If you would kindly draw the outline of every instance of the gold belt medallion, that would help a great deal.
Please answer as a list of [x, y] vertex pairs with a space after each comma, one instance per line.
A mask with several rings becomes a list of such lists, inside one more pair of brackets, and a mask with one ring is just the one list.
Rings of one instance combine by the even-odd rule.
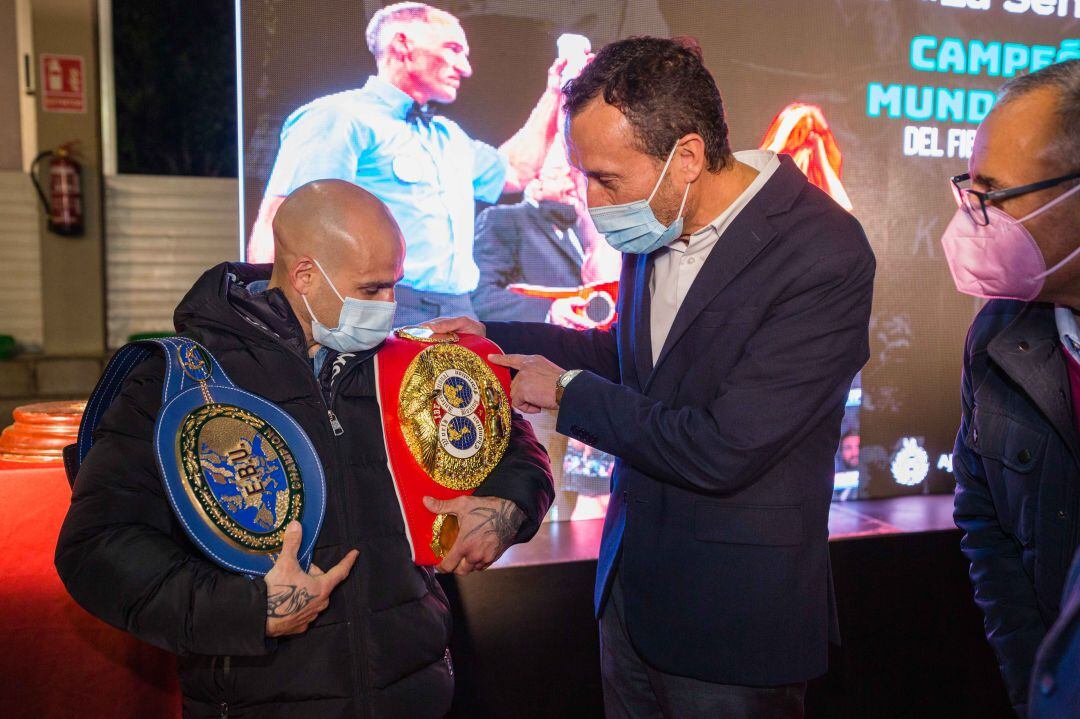
[[285, 526], [293, 519], [300, 520], [304, 507], [304, 487], [299, 467], [285, 440], [270, 424], [248, 410], [228, 404], [211, 403], [197, 407], [184, 418], [177, 435], [177, 458], [184, 489], [207, 523], [219, 536], [247, 551], [270, 552], [279, 550], [283, 540]]
[[416, 460], [440, 486], [459, 491], [470, 491], [478, 487], [503, 456], [509, 443], [511, 408], [504, 389], [487, 363], [471, 350], [457, 344], [430, 344], [414, 358], [405, 372], [399, 395], [399, 419], [406, 442]]

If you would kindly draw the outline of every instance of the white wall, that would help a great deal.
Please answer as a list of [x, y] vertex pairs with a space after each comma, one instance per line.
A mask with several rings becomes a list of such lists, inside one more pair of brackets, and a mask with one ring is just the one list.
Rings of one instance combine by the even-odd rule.
[[237, 238], [238, 188], [236, 179], [124, 175], [106, 176], [106, 307], [109, 348], [120, 347], [132, 333], [173, 331], [172, 314], [176, 305], [203, 271], [218, 263], [237, 259], [239, 250]]
[[0, 171], [0, 264], [3, 268], [4, 281], [0, 283], [0, 334], [13, 335], [24, 348], [32, 351], [39, 350], [43, 344], [42, 286], [38, 211], [36, 206], [39, 201], [27, 174], [15, 171]]
[[17, 43], [16, 28], [16, 10], [14, 0], [0, 0], [0, 101], [0, 162], [0, 169], [15, 170], [22, 168], [21, 143], [20, 106], [19, 100], [22, 89], [22, 60]]

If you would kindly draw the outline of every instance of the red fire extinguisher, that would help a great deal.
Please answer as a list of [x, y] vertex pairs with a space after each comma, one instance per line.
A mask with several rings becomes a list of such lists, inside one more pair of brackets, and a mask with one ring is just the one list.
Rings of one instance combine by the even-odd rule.
[[[48, 228], [51, 232], [65, 236], [82, 236], [84, 232], [84, 222], [81, 189], [81, 166], [74, 158], [74, 141], [62, 145], [54, 151], [48, 150], [41, 153], [34, 159], [30, 169], [30, 175], [48, 217]], [[49, 192], [47, 197], [40, 183], [38, 173], [38, 165], [48, 157]]]

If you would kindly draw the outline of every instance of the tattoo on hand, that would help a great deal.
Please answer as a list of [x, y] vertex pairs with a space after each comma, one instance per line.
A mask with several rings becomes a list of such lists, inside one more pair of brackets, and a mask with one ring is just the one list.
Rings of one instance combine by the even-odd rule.
[[290, 616], [298, 612], [308, 605], [314, 598], [305, 588], [289, 585], [276, 585], [268, 595], [267, 604], [267, 617], [281, 618]]
[[500, 546], [509, 546], [517, 534], [518, 530], [525, 518], [524, 512], [512, 501], [504, 501], [497, 507], [478, 507], [471, 510], [470, 514], [482, 517], [483, 521], [465, 536], [470, 537], [476, 533], [488, 534], [494, 534]]

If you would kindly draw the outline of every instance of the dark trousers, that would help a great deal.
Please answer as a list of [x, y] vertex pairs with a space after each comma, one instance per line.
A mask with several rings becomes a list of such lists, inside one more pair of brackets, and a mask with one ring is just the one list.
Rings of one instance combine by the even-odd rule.
[[602, 614], [600, 623], [601, 645], [601, 666], [606, 719], [802, 719], [806, 682], [776, 687], [754, 687], [719, 684], [665, 673], [647, 665], [631, 644], [623, 618], [623, 598], [620, 577], [616, 575], [610, 596]]
[[395, 288], [395, 299], [397, 306], [394, 323], [398, 327], [419, 324], [437, 317], [476, 316], [472, 308], [471, 295], [467, 293], [459, 295], [443, 293], [420, 291], [399, 284]]

